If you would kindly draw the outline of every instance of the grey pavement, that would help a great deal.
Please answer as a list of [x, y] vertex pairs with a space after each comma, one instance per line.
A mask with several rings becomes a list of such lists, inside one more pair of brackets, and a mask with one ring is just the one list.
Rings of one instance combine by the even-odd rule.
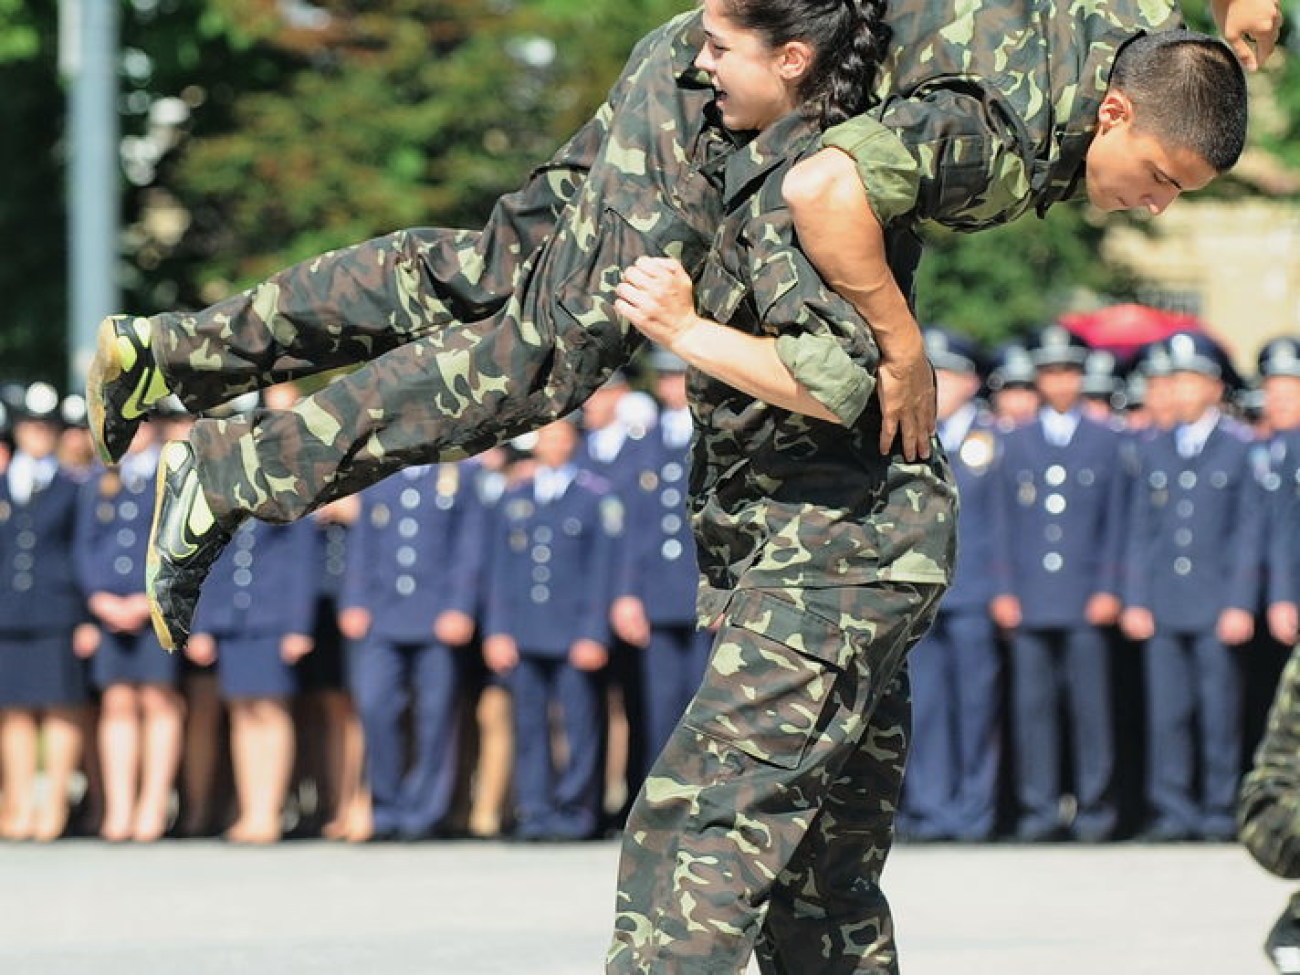
[[[142, 848], [69, 840], [52, 846], [0, 845], [0, 972], [4, 975], [243, 975], [315, 973], [406, 975], [593, 975], [599, 973], [612, 907], [617, 845], [612, 843], [541, 847], [485, 843], [345, 846], [297, 841], [270, 848], [233, 848], [214, 842], [170, 842]], [[904, 975], [1268, 975], [1260, 943], [1293, 887], [1268, 876], [1234, 846], [1105, 846], [899, 847], [890, 859], [885, 886], [895, 910]]]

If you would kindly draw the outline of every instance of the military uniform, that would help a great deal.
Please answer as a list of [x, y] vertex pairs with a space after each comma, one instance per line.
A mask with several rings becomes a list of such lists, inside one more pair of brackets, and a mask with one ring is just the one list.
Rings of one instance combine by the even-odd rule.
[[[1085, 418], [1077, 402], [1066, 414], [1044, 406], [1036, 421], [1008, 432], [1003, 438], [997, 473], [992, 571], [998, 594], [1017, 598], [1022, 620], [1011, 636], [1012, 729], [1016, 752], [1015, 786], [1020, 808], [1017, 834], [1028, 841], [1052, 838], [1060, 831], [1059, 809], [1064, 787], [1061, 758], [1063, 740], [1072, 744], [1077, 813], [1070, 827], [1079, 839], [1107, 839], [1115, 829], [1117, 816], [1113, 787], [1115, 753], [1107, 634], [1086, 619], [1087, 602], [1095, 595], [1119, 596], [1126, 482], [1120, 460], [1120, 437], [1114, 430]], [[1087, 349], [1057, 326], [1044, 329], [1031, 353], [1036, 366], [1083, 369]], [[1068, 734], [1061, 729], [1060, 714], [1068, 715]]]
[[[570, 649], [579, 639], [610, 646], [609, 612], [623, 523], [622, 504], [603, 479], [570, 465], [559, 469], [539, 469], [537, 477], [507, 491], [502, 497], [489, 545], [485, 639], [500, 634], [515, 639], [519, 661], [506, 677], [513, 701], [516, 746], [514, 780], [518, 837], [525, 839], [584, 839], [594, 835], [599, 810], [603, 727], [599, 675], [576, 668], [569, 660]], [[568, 758], [557, 770], [551, 747], [549, 711], [554, 702], [562, 710]]]
[[[77, 517], [78, 484], [60, 468], [54, 455], [37, 458], [18, 451], [0, 476], [0, 708], [36, 709], [80, 704], [86, 697], [85, 674], [72, 649], [73, 629], [88, 618], [84, 598], [74, 572], [73, 550]], [[16, 421], [58, 424], [58, 399], [52, 387], [36, 383], [27, 392]]]
[[640, 652], [646, 718], [647, 752], [652, 758], [660, 752], [699, 684], [706, 666], [713, 635], [698, 625], [694, 608], [699, 581], [698, 564], [686, 505], [691, 424], [688, 410], [685, 417], [662, 413], [657, 429], [647, 438], [658, 454], [628, 499], [627, 549], [630, 561], [622, 592], [640, 599], [650, 625], [650, 644]]
[[[353, 649], [352, 683], [363, 728], [376, 832], [416, 838], [429, 835], [448, 815], [456, 772], [459, 673], [458, 650], [435, 637], [436, 620], [447, 610], [473, 616], [478, 595], [486, 540], [483, 511], [472, 480], [458, 464], [410, 467], [362, 493], [361, 511], [351, 537], [340, 609], [360, 608], [370, 613], [370, 627]], [[410, 755], [408, 760], [402, 717], [408, 702], [413, 714]]]
[[[690, 66], [702, 40], [696, 11], [653, 32], [639, 44], [605, 106], [519, 193], [502, 200], [483, 234], [432, 230], [407, 231], [308, 261], [203, 312], [153, 318], [153, 351], [172, 388], [195, 411], [251, 387], [359, 361], [376, 360], [287, 411], [199, 424], [193, 435], [208, 503], [219, 519], [288, 520], [407, 464], [465, 456], [569, 412], [640, 342], [612, 312], [612, 294], [622, 269], [644, 254], [667, 254], [697, 273], [720, 216], [715, 172], [733, 144], [702, 112], [712, 95], [705, 78]], [[1082, 192], [1083, 161], [1116, 49], [1137, 30], [1173, 26], [1175, 7], [1125, 0], [1061, 10], [1007, 0], [972, 12], [921, 4], [889, 12], [893, 54], [880, 77], [881, 101], [870, 113], [829, 133], [826, 141], [855, 155], [876, 214], [898, 241], [928, 222], [966, 231], [991, 226]]]
[[[1300, 878], [1300, 762], [1300, 650], [1293, 650], [1282, 676], [1268, 717], [1267, 729], [1255, 753], [1252, 767], [1242, 781], [1237, 811], [1241, 840], [1258, 863], [1275, 876], [1291, 879]], [[1300, 897], [1300, 893], [1293, 896], [1267, 938], [1266, 950], [1281, 972], [1296, 971], [1295, 959], [1300, 952]], [[1294, 542], [1296, 533], [1293, 528], [1288, 534]]]
[[[918, 840], [955, 839], [965, 841], [988, 839], [994, 834], [1001, 755], [1002, 658], [987, 607], [994, 592], [989, 566], [992, 560], [993, 526], [993, 467], [996, 451], [996, 425], [979, 401], [971, 398], [937, 425], [940, 439], [950, 459], [961, 500], [956, 564], [952, 584], [939, 607], [933, 626], [907, 657], [912, 693], [912, 737], [899, 822], [906, 838]], [[924, 332], [928, 356], [944, 383], [943, 371], [973, 375], [977, 369], [975, 346], [963, 338], [932, 328]]]
[[315, 532], [309, 522], [286, 526], [246, 523], [238, 531], [214, 567], [195, 613], [195, 632], [210, 634], [217, 643], [217, 672], [223, 698], [230, 700], [273, 698], [288, 699], [299, 690], [294, 666], [281, 658], [281, 643], [286, 635], [312, 636], [316, 594], [314, 573], [304, 570], [316, 552]]
[[[101, 591], [117, 596], [143, 594], [145, 558], [154, 500], [158, 448], [153, 446], [141, 452], [127, 455], [117, 471], [102, 471], [82, 487], [79, 502], [76, 554], [78, 578], [88, 598]], [[164, 652], [147, 620], [138, 631], [123, 634], [101, 626], [100, 645], [91, 659], [90, 671], [93, 683], [101, 690], [115, 683], [177, 685], [181, 657]]]
[[[1151, 833], [1160, 838], [1231, 836], [1242, 745], [1242, 675], [1237, 655], [1216, 636], [1220, 612], [1231, 607], [1254, 614], [1259, 601], [1259, 522], [1265, 506], [1264, 495], [1249, 465], [1250, 435], [1242, 426], [1211, 409], [1196, 424], [1184, 424], [1153, 437], [1139, 456], [1138, 488], [1130, 516], [1125, 605], [1152, 611], [1156, 631], [1145, 647], [1149, 752], [1147, 796], [1155, 817]], [[1200, 337], [1181, 334], [1169, 340], [1174, 371], [1220, 369], [1206, 358]]]
[[700, 313], [751, 334], [772, 337], [785, 368], [846, 424], [830, 424], [770, 406], [694, 370], [687, 376], [696, 429], [691, 468], [691, 512], [704, 584], [698, 604], [701, 624], [719, 624], [704, 681], [649, 775], [624, 829], [614, 941], [606, 963], [609, 972], [738, 972], [755, 944], [763, 970], [801, 972], [856, 967], [895, 971], [892, 925], [877, 879], [890, 843], [906, 748], [908, 701], [903, 657], [927, 626], [949, 574], [954, 546], [955, 494], [938, 444], [929, 460], [913, 463], [879, 453], [880, 414], [873, 398], [878, 351], [867, 325], [823, 283], [799, 250], [779, 190], [789, 155], [816, 145], [810, 122], [788, 115], [728, 160], [725, 180], [726, 219], [695, 289]]

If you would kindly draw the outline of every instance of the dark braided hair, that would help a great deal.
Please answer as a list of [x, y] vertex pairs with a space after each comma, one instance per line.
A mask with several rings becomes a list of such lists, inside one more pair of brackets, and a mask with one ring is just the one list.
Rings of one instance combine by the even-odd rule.
[[824, 129], [861, 113], [872, 104], [876, 73], [885, 57], [892, 30], [885, 22], [886, 0], [726, 0], [727, 15], [740, 27], [760, 33], [771, 48], [793, 41], [807, 42], [816, 52], [813, 67], [800, 90], [805, 112], [818, 119]]

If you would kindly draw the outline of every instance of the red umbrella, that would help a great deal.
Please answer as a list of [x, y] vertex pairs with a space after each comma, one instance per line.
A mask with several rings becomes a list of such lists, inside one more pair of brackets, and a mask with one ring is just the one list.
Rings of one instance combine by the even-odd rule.
[[1109, 306], [1092, 312], [1064, 316], [1061, 321], [1065, 327], [1092, 347], [1111, 351], [1121, 358], [1128, 358], [1144, 345], [1161, 340], [1179, 331], [1202, 331], [1203, 326], [1199, 319], [1189, 314], [1173, 312], [1133, 303], [1126, 303]]

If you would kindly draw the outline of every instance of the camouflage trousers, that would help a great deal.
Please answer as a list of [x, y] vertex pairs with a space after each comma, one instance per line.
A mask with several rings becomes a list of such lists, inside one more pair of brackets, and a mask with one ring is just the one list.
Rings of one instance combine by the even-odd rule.
[[908, 743], [911, 704], [904, 657], [931, 624], [942, 586], [882, 582], [864, 587], [805, 591], [737, 590], [724, 614], [704, 681], [643, 786], [624, 829], [614, 933], [606, 972], [717, 975], [743, 972], [752, 952], [763, 972], [784, 975], [898, 972], [892, 920], [878, 881], [890, 846]]
[[717, 138], [697, 138], [689, 151], [674, 141], [691, 119], [702, 119], [709, 93], [672, 90], [666, 115], [680, 120], [628, 150], [618, 141], [619, 119], [638, 121], [637, 111], [617, 115], [606, 107], [529, 180], [521, 191], [501, 199], [482, 232], [422, 228], [403, 231], [300, 263], [239, 295], [199, 312], [153, 317], [153, 354], [170, 387], [193, 413], [249, 390], [345, 366], [361, 366], [286, 409], [198, 422], [191, 435], [207, 500], [218, 520], [292, 521], [332, 499], [357, 491], [408, 465], [465, 458], [558, 418], [578, 407], [643, 341], [612, 309], [622, 271], [644, 255], [672, 255], [694, 273], [701, 267], [720, 216], [721, 201], [712, 167], [721, 166], [730, 147]]

